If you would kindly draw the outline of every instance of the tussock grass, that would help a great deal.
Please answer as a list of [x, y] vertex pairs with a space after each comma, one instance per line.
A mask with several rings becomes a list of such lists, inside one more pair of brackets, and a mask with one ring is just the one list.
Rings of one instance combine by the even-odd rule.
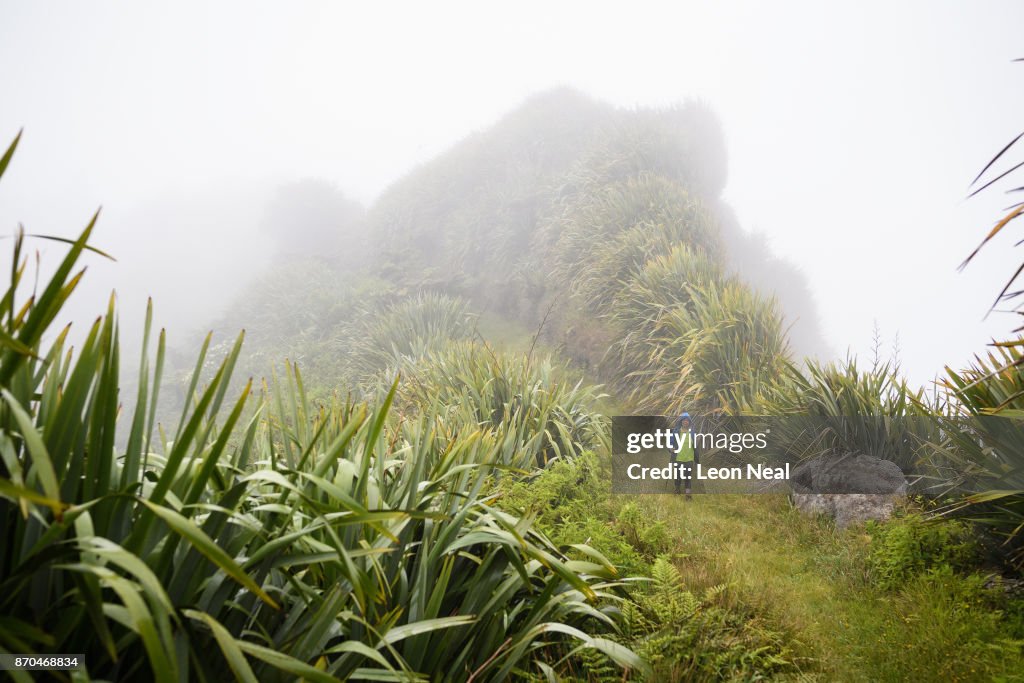
[[[614, 564], [586, 545], [575, 546], [586, 559], [570, 559], [527, 519], [493, 508], [485, 496], [494, 468], [507, 453], [529, 452], [533, 431], [509, 431], [502, 440], [472, 419], [455, 428], [448, 415], [424, 411], [397, 419], [389, 412], [399, 386], [393, 384], [377, 403], [310, 403], [301, 374], [293, 366], [264, 394], [254, 394], [250, 381], [236, 394], [228, 388], [243, 345], [240, 334], [209, 379], [202, 379], [211, 339], [200, 350], [187, 392], [189, 400], [176, 423], [157, 425], [155, 418], [165, 352], [164, 334], [158, 333], [154, 358], [148, 311], [135, 397], [121, 397], [118, 328], [113, 300], [75, 352], [65, 347], [66, 330], [44, 345], [48, 328], [82, 278], [77, 261], [87, 248], [95, 217], [48, 281], [26, 300], [19, 292], [26, 270], [22, 234], [15, 239], [11, 284], [0, 301], [0, 570], [0, 651], [25, 653], [84, 652], [89, 677], [113, 680], [335, 681], [350, 678], [380, 680], [506, 680], [514, 670], [559, 671], [579, 648], [596, 649], [622, 669], [645, 670], [646, 663], [626, 647], [600, 636], [617, 628], [611, 611], [623, 578]], [[521, 415], [550, 415], [530, 404], [544, 389], [539, 380], [519, 397]], [[123, 414], [128, 431], [125, 446], [117, 445], [118, 418]], [[1, 173], [15, 145], [0, 161]]]
[[944, 386], [950, 399], [945, 410], [936, 411], [937, 435], [927, 443], [937, 462], [950, 470], [949, 481], [968, 493], [940, 511], [940, 513], [964, 516], [984, 526], [1001, 539], [1004, 553], [1019, 571], [1024, 565], [1024, 419], [1024, 341], [1019, 339], [997, 345], [984, 357], [977, 357], [970, 367], [958, 373], [948, 368]]

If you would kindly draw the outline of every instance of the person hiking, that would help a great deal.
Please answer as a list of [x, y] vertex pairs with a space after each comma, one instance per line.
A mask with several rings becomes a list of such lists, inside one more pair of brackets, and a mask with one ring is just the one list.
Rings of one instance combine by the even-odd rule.
[[679, 494], [685, 483], [686, 500], [690, 500], [692, 491], [691, 485], [696, 466], [699, 462], [699, 454], [693, 431], [691, 418], [688, 412], [683, 412], [673, 424], [671, 432], [674, 436], [671, 445], [671, 463], [679, 463], [683, 466], [678, 468], [674, 477], [675, 494]]

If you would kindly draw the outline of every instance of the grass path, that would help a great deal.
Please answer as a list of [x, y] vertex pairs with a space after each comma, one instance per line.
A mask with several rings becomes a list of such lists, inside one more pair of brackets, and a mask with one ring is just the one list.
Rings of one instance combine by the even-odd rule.
[[856, 537], [838, 533], [825, 521], [807, 518], [791, 508], [783, 496], [697, 495], [691, 502], [680, 496], [658, 496], [648, 504], [657, 509], [659, 518], [666, 521], [678, 555], [677, 563], [692, 590], [698, 593], [718, 584], [727, 584], [732, 599], [764, 616], [783, 630], [797, 646], [795, 654], [808, 669], [836, 673], [848, 670], [855, 653], [849, 651], [849, 643], [842, 643], [843, 615], [849, 611], [850, 592], [843, 589], [857, 571]]
[[924, 681], [1015, 680], [1024, 671], [1020, 657], [1008, 658], [993, 669], [991, 653], [986, 653], [993, 636], [964, 621], [964, 610], [985, 610], [983, 605], [959, 605], [954, 590], [945, 595], [939, 584], [912, 585], [902, 594], [883, 594], [868, 581], [865, 559], [870, 539], [862, 529], [838, 530], [827, 520], [807, 516], [791, 508], [785, 495], [695, 495], [691, 501], [672, 495], [651, 495], [632, 498], [651, 518], [665, 521], [675, 559], [689, 590], [699, 595], [712, 586], [727, 584], [727, 599], [737, 606], [752, 610], [792, 643], [794, 657], [804, 672], [798, 679], [830, 681]]
[[[933, 579], [915, 581], [897, 593], [882, 592], [870, 581], [866, 560], [871, 539], [862, 527], [838, 531], [829, 520], [808, 516], [792, 508], [786, 495], [695, 495], [692, 500], [670, 495], [612, 496], [611, 509], [633, 501], [649, 519], [665, 522], [670, 551], [689, 591], [699, 595], [713, 586], [726, 585], [725, 604], [757, 614], [772, 630], [784, 633], [802, 673], [795, 678], [804, 681], [898, 682], [905, 681], [1024, 681], [1024, 658], [996, 650], [996, 643], [1009, 639], [991, 606], [965, 603], [957, 589], [957, 580]], [[485, 336], [507, 350], [527, 352], [536, 332], [495, 316], [485, 316], [479, 325]], [[597, 408], [607, 415], [635, 413], [616, 396], [605, 396]], [[559, 353], [541, 343], [535, 352]], [[583, 371], [585, 379], [595, 385], [597, 379]]]

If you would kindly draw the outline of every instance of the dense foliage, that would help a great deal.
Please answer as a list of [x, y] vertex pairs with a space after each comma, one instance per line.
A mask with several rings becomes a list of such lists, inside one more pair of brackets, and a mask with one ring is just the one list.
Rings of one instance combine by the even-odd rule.
[[[90, 676], [111, 680], [569, 680], [966, 679], [1004, 676], [1020, 662], [1021, 603], [1000, 575], [1020, 566], [1024, 393], [1019, 342], [1011, 342], [964, 372], [950, 372], [944, 392], [931, 397], [906, 385], [895, 366], [799, 362], [789, 341], [787, 308], [736, 268], [742, 258], [769, 261], [753, 238], [737, 232], [719, 198], [726, 176], [721, 130], [709, 111], [697, 103], [662, 111], [613, 110], [569, 91], [544, 95], [395, 184], [365, 214], [330, 188], [308, 185], [275, 203], [271, 229], [284, 233], [297, 201], [321, 253], [291, 249], [216, 326], [246, 329], [246, 342], [204, 340], [194, 363], [175, 362], [162, 334], [146, 328], [138, 373], [122, 373], [114, 300], [73, 353], [51, 325], [82, 276], [77, 263], [90, 248], [91, 223], [51, 279], [25, 299], [25, 237], [15, 239], [12, 278], [0, 315], [0, 652], [86, 652]], [[772, 414], [833, 421], [826, 440], [808, 441], [797, 420], [788, 442], [809, 457], [829, 452], [870, 452], [908, 467], [927, 460], [946, 475], [924, 512], [846, 532], [800, 517], [780, 499], [710, 502], [616, 497], [609, 491], [608, 404], [622, 412]], [[984, 525], [998, 542], [978, 542], [977, 525], [941, 516], [966, 515]], [[851, 675], [836, 662], [862, 666]]]
[[607, 611], [621, 582], [617, 567], [583, 544], [574, 548], [587, 559], [569, 559], [527, 520], [493, 508], [484, 496], [494, 466], [503, 464], [504, 452], [519, 452], [532, 431], [498, 435], [470, 420], [454, 430], [449, 415], [425, 411], [390, 420], [394, 386], [377, 405], [341, 403], [310, 405], [296, 369], [268, 396], [255, 397], [247, 384], [235, 401], [228, 400], [229, 378], [241, 351], [241, 335], [210, 378], [201, 378], [207, 347], [201, 351], [189, 389], [190, 401], [171, 433], [153, 423], [166, 346], [161, 332], [154, 361], [144, 349], [126, 445], [118, 445], [120, 351], [113, 300], [75, 355], [65, 348], [66, 330], [44, 349], [44, 334], [83, 274], [73, 272], [93, 229], [90, 223], [39, 295], [19, 303], [19, 287], [25, 271], [22, 236], [15, 241], [13, 281], [0, 303], [2, 317], [0, 523], [6, 543], [0, 549], [0, 648], [6, 652], [85, 652], [89, 675], [108, 679], [329, 680], [352, 677], [380, 680], [504, 680], [511, 672], [561, 668], [577, 647], [596, 648], [624, 668], [644, 669], [644, 661], [618, 643], [588, 634], [617, 628]]

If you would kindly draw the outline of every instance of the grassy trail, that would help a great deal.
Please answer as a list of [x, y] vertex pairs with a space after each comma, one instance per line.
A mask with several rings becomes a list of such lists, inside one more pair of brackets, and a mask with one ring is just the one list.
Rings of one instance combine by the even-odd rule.
[[830, 673], [849, 672], [858, 655], [842, 637], [848, 628], [849, 613], [862, 598], [853, 599], [849, 588], [851, 571], [856, 572], [856, 538], [838, 533], [823, 521], [806, 518], [791, 508], [783, 496], [699, 495], [689, 501], [680, 496], [658, 496], [651, 501], [670, 530], [678, 557], [676, 561], [691, 590], [698, 593], [719, 584], [727, 585], [732, 598], [784, 630], [796, 646], [795, 656], [810, 669], [818, 669]]
[[1018, 680], [1021, 658], [1009, 658], [994, 671], [985, 650], [994, 633], [978, 632], [962, 619], [963, 610], [984, 610], [981, 605], [961, 604], [955, 590], [945, 592], [941, 583], [914, 583], [901, 593], [882, 593], [869, 582], [865, 560], [870, 539], [862, 529], [837, 530], [827, 520], [809, 517], [791, 508], [785, 496], [696, 495], [688, 502], [683, 496], [663, 495], [640, 496], [633, 499], [652, 518], [666, 522], [674, 558], [689, 591], [699, 594], [716, 585], [727, 585], [726, 599], [738, 608], [752, 611], [766, 628], [783, 633], [802, 672], [798, 680], [886, 681], [923, 680], [965, 681], [976, 680]]
[[[793, 679], [804, 681], [896, 682], [901, 681], [1024, 681], [1024, 657], [993, 654], [992, 646], [1009, 638], [991, 606], [970, 602], [975, 596], [964, 596], [955, 577], [923, 577], [910, 582], [899, 592], [883, 592], [871, 580], [866, 560], [871, 540], [863, 527], [839, 530], [827, 519], [808, 516], [792, 508], [786, 495], [695, 495], [689, 502], [682, 496], [668, 495], [611, 495], [610, 510], [634, 503], [651, 522], [663, 521], [667, 534], [668, 552], [681, 573], [686, 590], [698, 595], [716, 586], [727, 586], [723, 603], [748, 614], [767, 630], [782, 634], [792, 649], [791, 657], [802, 672]], [[498, 347], [526, 353], [535, 334], [514, 323], [491, 318], [481, 323]], [[607, 416], [638, 413], [618, 396], [604, 395], [597, 408]], [[597, 379], [584, 371], [584, 381], [597, 385]], [[540, 344], [536, 352], [559, 353]]]

